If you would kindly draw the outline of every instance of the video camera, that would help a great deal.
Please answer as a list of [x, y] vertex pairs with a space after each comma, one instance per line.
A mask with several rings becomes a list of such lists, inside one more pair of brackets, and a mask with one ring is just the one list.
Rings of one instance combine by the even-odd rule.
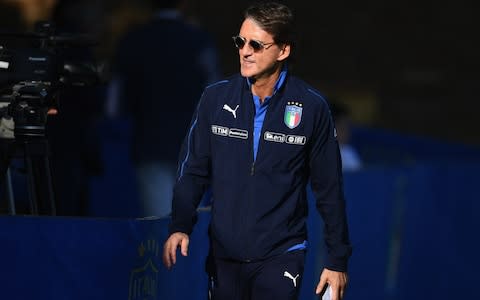
[[[49, 22], [38, 22], [33, 33], [0, 33], [0, 138], [12, 139], [19, 138], [44, 137], [48, 111], [53, 108], [57, 108], [59, 95], [63, 88], [71, 86], [92, 86], [100, 81], [100, 71], [88, 51], [84, 51], [95, 44], [94, 40], [90, 37], [85, 35], [57, 34], [55, 26]], [[7, 40], [17, 45], [7, 48]], [[18, 46], [19, 42], [24, 45]]]

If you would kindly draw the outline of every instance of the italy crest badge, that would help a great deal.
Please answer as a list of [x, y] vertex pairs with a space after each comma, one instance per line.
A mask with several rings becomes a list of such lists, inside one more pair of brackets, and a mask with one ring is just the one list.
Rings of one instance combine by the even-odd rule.
[[292, 129], [296, 128], [300, 123], [302, 115], [302, 104], [297, 102], [288, 102], [288, 103], [285, 109], [284, 120], [285, 125], [289, 128]]

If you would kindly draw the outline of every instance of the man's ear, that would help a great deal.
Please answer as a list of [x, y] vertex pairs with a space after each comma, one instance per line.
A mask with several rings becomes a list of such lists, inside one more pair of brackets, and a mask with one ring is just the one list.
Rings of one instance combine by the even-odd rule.
[[288, 44], [283, 44], [281, 47], [279, 55], [277, 59], [277, 61], [282, 61], [288, 58], [290, 54], [291, 48], [292, 47]]

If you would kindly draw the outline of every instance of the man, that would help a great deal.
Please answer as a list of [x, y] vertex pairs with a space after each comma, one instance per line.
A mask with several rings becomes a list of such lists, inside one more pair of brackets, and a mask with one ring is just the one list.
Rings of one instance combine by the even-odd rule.
[[333, 104], [330, 104], [330, 108], [335, 125], [337, 134], [337, 138], [339, 145], [340, 153], [342, 161], [342, 170], [345, 172], [351, 172], [360, 170], [363, 166], [362, 160], [358, 152], [351, 142], [351, 124], [350, 115], [349, 111], [347, 107], [341, 103], [337, 103]]
[[212, 279], [211, 294], [215, 300], [231, 299], [297, 299], [304, 266], [304, 258], [307, 245], [306, 223], [307, 213], [306, 187], [309, 179], [316, 198], [317, 207], [325, 222], [325, 235], [328, 248], [328, 261], [315, 292], [320, 295], [328, 283], [331, 288], [331, 300], [342, 299], [347, 280], [347, 262], [351, 252], [349, 241], [342, 187], [341, 162], [332, 119], [326, 102], [315, 90], [296, 77], [289, 75], [286, 64], [293, 50], [292, 13], [288, 7], [274, 2], [262, 2], [251, 6], [246, 10], [239, 34], [233, 38], [239, 53], [241, 74], [207, 87], [201, 98], [181, 152], [178, 176], [173, 199], [172, 222], [169, 229], [171, 234], [164, 245], [164, 263], [169, 269], [176, 261], [176, 249], [180, 246], [182, 255], [187, 256], [190, 234], [196, 219], [196, 208], [206, 188], [210, 186], [213, 198], [210, 229], [211, 247], [211, 264], [209, 273]]
[[181, 14], [182, 7], [186, 4], [186, 0], [151, 0], [156, 11], [149, 22], [130, 31], [121, 39], [117, 48], [113, 65], [113, 79], [109, 89], [109, 98], [107, 104], [107, 114], [115, 117], [123, 110], [132, 117], [133, 136], [132, 147], [132, 154], [138, 188], [142, 216], [166, 216], [170, 214], [172, 193], [175, 178], [176, 164], [184, 133], [188, 127], [188, 123], [195, 109], [195, 105], [205, 86], [219, 79], [219, 70], [214, 43], [209, 34], [198, 27], [189, 23]]

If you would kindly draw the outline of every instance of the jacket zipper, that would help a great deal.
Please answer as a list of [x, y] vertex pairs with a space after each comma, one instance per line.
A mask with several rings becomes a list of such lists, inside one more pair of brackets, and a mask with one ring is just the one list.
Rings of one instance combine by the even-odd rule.
[[[252, 161], [250, 171], [250, 175], [253, 176], [254, 176], [255, 172], [255, 158], [254, 147], [255, 141], [254, 134], [255, 126], [256, 108], [255, 104], [251, 99], [253, 108], [253, 117], [250, 124], [251, 124], [252, 140], [251, 150], [252, 152]], [[249, 93], [249, 98], [252, 99], [253, 99], [253, 95], [251, 91]]]
[[[257, 159], [259, 154], [262, 141], [262, 138], [261, 134], [263, 130], [264, 124], [268, 114], [268, 110], [267, 108], [260, 131], [260, 136], [258, 142], [257, 155]], [[253, 152], [253, 161], [251, 165], [250, 172], [251, 176], [255, 175], [255, 164], [256, 158], [255, 160], [255, 155]], [[254, 115], [252, 123], [253, 124], [251, 132], [253, 133], [255, 129], [255, 120], [257, 113], [256, 108], [254, 103], [253, 107], [254, 111]], [[252, 149], [253, 151], [253, 146], [255, 142], [255, 140], [253, 134], [252, 135]], [[275, 96], [276, 95], [272, 95], [270, 100], [268, 101], [272, 102], [272, 100]], [[251, 97], [253, 97], [253, 96], [250, 92]]]

